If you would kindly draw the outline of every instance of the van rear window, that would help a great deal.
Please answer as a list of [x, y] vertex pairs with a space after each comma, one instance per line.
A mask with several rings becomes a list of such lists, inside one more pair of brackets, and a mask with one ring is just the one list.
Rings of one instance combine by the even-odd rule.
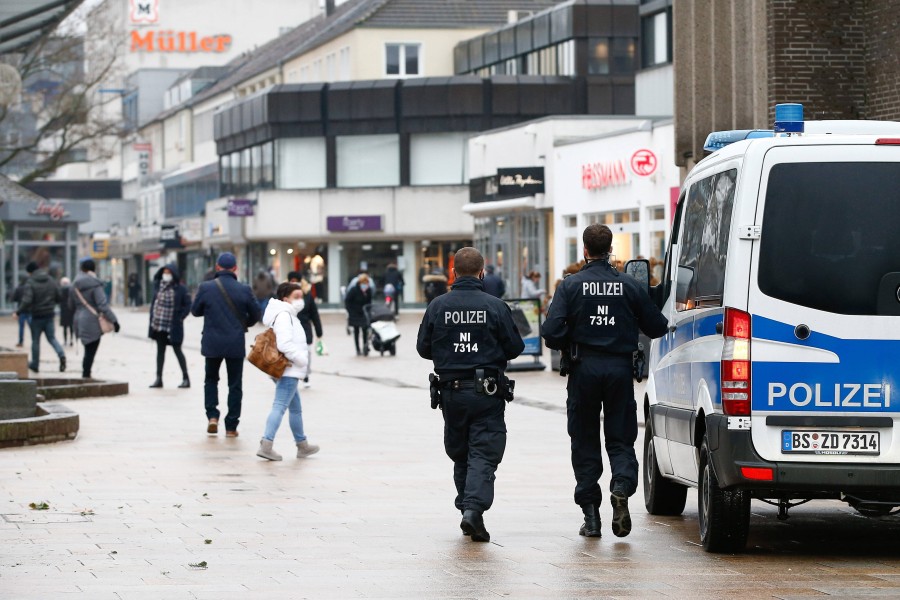
[[900, 163], [849, 162], [845, 163], [788, 163], [776, 165], [770, 172], [763, 216], [759, 264], [759, 288], [765, 294], [791, 303], [834, 313], [853, 315], [877, 315], [879, 294], [885, 295], [885, 287], [880, 285], [886, 274], [900, 272]]

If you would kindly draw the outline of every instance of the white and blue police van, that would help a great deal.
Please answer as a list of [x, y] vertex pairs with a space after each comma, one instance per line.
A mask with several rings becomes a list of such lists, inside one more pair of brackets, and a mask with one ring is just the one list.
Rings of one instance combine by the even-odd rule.
[[651, 344], [644, 410], [646, 427], [643, 467], [645, 506], [652, 515], [681, 515], [689, 486], [698, 488], [699, 529], [703, 548], [714, 553], [743, 550], [748, 536], [751, 498], [777, 506], [779, 518], [787, 518], [788, 509], [811, 499], [839, 499], [866, 516], [885, 516], [900, 506], [900, 131], [900, 123], [861, 121], [803, 121], [801, 104], [777, 105], [775, 131], [720, 132], [709, 135], [706, 149], [712, 152], [687, 175], [677, 204], [661, 284], [650, 291], [669, 321], [669, 333]]

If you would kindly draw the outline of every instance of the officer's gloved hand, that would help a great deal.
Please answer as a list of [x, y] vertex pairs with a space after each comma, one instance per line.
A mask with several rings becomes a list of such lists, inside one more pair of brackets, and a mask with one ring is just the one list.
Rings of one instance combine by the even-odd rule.
[[114, 324], [114, 332], [118, 333], [120, 330], [120, 325], [118, 321], [117, 320]]

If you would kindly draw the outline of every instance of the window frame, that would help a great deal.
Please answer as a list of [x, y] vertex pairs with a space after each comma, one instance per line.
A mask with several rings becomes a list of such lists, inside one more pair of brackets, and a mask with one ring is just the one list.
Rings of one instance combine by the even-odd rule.
[[[394, 79], [403, 79], [411, 77], [423, 77], [427, 75], [424, 72], [424, 43], [419, 41], [392, 41], [390, 42], [385, 42], [383, 48], [383, 69], [384, 77]], [[406, 66], [406, 47], [413, 46], [417, 48], [417, 73], [407, 73]], [[393, 74], [388, 72], [388, 47], [397, 46], [399, 50], [398, 55], [398, 63], [399, 73]]]

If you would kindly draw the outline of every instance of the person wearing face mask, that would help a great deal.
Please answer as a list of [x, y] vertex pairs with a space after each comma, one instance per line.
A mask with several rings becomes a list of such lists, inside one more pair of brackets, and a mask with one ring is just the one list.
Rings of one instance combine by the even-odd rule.
[[186, 360], [181, 348], [184, 335], [183, 321], [190, 314], [191, 296], [186, 288], [180, 281], [176, 264], [168, 264], [158, 270], [153, 279], [154, 291], [149, 312], [150, 318], [148, 337], [155, 340], [157, 345], [156, 378], [149, 388], [163, 388], [162, 376], [167, 344], [172, 346], [184, 378], [178, 388], [190, 388], [190, 383]]
[[273, 442], [286, 410], [289, 412], [289, 424], [297, 449], [297, 458], [305, 458], [319, 451], [319, 446], [310, 444], [304, 432], [298, 383], [305, 376], [309, 361], [309, 352], [306, 340], [306, 334], [297, 316], [303, 309], [305, 304], [301, 287], [298, 283], [284, 282], [276, 288], [275, 298], [268, 302], [262, 321], [264, 325], [273, 328], [276, 338], [276, 346], [291, 362], [280, 378], [276, 380], [275, 394], [272, 408], [266, 422], [265, 430], [256, 456], [273, 461], [280, 461], [283, 457], [273, 449]]
[[348, 325], [353, 327], [354, 339], [357, 356], [369, 354], [368, 339], [368, 333], [369, 323], [363, 307], [372, 303], [372, 292], [369, 277], [365, 274], [361, 274], [358, 278], [358, 283], [348, 290], [345, 300], [345, 306], [348, 313]]

